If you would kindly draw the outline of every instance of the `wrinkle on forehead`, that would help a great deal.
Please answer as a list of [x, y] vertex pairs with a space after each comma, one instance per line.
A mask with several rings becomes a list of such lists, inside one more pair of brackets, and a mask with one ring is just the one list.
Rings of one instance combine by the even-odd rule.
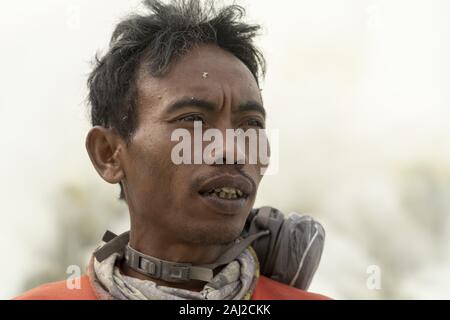
[[163, 76], [153, 77], [145, 67], [145, 62], [141, 65], [137, 77], [138, 99], [141, 111], [148, 112], [150, 108], [156, 106], [162, 111], [164, 106], [181, 97], [191, 96], [197, 99], [204, 99], [215, 103], [222, 107], [224, 103], [232, 106], [252, 100], [262, 103], [261, 93], [255, 79], [250, 71], [243, 62], [230, 53], [214, 45], [202, 45], [193, 49], [185, 55], [174, 61], [167, 73]]

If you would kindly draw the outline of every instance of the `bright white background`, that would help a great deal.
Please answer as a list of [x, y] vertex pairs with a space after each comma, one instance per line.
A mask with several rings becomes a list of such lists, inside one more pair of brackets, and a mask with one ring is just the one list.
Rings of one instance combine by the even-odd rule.
[[[240, 1], [248, 10], [250, 21], [264, 24], [263, 35], [257, 40], [268, 60], [268, 73], [263, 90], [270, 128], [281, 129], [280, 172], [263, 180], [256, 205], [270, 204], [286, 212], [294, 210], [311, 214], [323, 223], [327, 231], [327, 241], [322, 263], [310, 289], [336, 298], [450, 298], [450, 90], [450, 2], [443, 0], [356, 0]], [[92, 248], [91, 242], [80, 243], [82, 235], [99, 237], [106, 226], [119, 233], [126, 227], [126, 211], [115, 200], [118, 188], [107, 186], [96, 175], [84, 150], [84, 138], [89, 126], [86, 105], [86, 80], [94, 52], [105, 49], [114, 26], [124, 15], [140, 8], [139, 1], [108, 0], [36, 1], [0, 1], [0, 138], [0, 252], [0, 298], [7, 299], [46, 279], [42, 274], [63, 280], [65, 267], [83, 260]], [[367, 285], [372, 265], [378, 268], [381, 287], [377, 290]]]

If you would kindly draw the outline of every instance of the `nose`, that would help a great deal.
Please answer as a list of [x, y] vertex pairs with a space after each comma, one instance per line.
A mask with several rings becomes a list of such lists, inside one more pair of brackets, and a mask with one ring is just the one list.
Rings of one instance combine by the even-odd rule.
[[212, 149], [211, 153], [208, 154], [209, 159], [208, 163], [211, 165], [230, 165], [243, 166], [246, 161], [245, 146], [241, 146], [237, 141], [237, 134], [235, 130], [231, 129], [224, 129], [220, 131], [222, 139], [221, 147]]

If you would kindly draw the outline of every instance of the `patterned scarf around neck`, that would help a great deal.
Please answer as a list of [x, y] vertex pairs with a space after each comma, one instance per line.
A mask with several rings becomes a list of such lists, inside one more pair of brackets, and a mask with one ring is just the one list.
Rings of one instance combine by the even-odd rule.
[[120, 260], [120, 254], [116, 253], [111, 256], [100, 263], [92, 256], [87, 272], [92, 286], [98, 298], [104, 300], [250, 300], [259, 277], [259, 263], [255, 252], [251, 245], [238, 256], [238, 257], [223, 268], [210, 282], [206, 283], [201, 292], [158, 285], [154, 282], [149, 280], [143, 280], [136, 278], [127, 276], [121, 273], [118, 264]]

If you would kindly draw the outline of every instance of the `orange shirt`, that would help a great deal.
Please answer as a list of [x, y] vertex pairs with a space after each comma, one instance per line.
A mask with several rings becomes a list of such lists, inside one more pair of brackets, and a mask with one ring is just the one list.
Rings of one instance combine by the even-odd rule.
[[[98, 300], [87, 275], [83, 275], [80, 279], [81, 288], [77, 289], [69, 289], [66, 285], [66, 281], [55, 282], [42, 285], [27, 292], [13, 299], [16, 300]], [[251, 300], [328, 300], [330, 298], [317, 294], [304, 291], [298, 289], [276, 281], [261, 275], [257, 283], [254, 291]]]

